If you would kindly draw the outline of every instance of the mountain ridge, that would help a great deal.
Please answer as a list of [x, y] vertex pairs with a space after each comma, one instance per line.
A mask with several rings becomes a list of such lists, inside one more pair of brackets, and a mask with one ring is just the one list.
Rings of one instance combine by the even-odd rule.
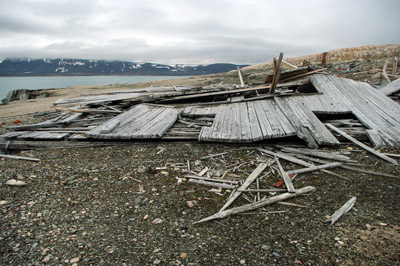
[[170, 64], [172, 65], [143, 62], [135, 62], [115, 60], [72, 59], [57, 58], [53, 59], [43, 58], [39, 59], [21, 58], [7, 58], [0, 62], [0, 76], [52, 76], [101, 75], [138, 75], [171, 76], [189, 76], [213, 74], [226, 72], [237, 69], [237, 67], [244, 67], [249, 65], [239, 65], [227, 63], [201, 64]]

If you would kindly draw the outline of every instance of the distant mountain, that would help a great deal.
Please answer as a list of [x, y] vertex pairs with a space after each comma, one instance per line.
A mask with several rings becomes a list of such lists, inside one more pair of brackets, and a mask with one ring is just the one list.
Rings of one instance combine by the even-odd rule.
[[95, 60], [77, 59], [39, 59], [17, 58], [8, 58], [0, 62], [0, 76], [59, 76], [82, 75], [156, 75], [160, 76], [167, 75], [179, 76], [190, 75], [200, 75], [226, 72], [232, 70], [237, 69], [237, 66], [243, 67], [247, 65], [240, 65], [221, 63], [202, 65], [189, 65], [185, 64], [167, 65], [152, 63], [144, 63], [120, 61]]

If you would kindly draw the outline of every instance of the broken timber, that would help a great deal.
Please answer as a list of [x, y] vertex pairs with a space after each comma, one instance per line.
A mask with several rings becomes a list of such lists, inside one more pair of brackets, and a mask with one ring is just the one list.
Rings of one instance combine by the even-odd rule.
[[356, 197], [353, 197], [348, 201], [339, 209], [329, 218], [324, 222], [330, 222], [332, 226], [341, 216], [342, 216], [348, 212], [354, 205], [356, 201]]
[[293, 193], [288, 193], [290, 192], [285, 193], [256, 202], [226, 210], [222, 211], [198, 221], [193, 224], [201, 223], [217, 219], [221, 219], [227, 217], [231, 215], [238, 214], [244, 212], [249, 211], [269, 205], [285, 200], [301, 195], [313, 192], [315, 188], [311, 186], [307, 186], [297, 190]]
[[238, 190], [244, 190], [248, 188], [251, 184], [265, 169], [268, 165], [269, 164], [263, 163], [262, 163], [258, 165], [258, 166], [248, 177], [244, 183], [239, 187], [237, 191], [232, 192], [232, 195], [220, 210], [219, 212], [221, 212], [225, 210], [227, 208], [243, 193]]
[[385, 160], [395, 165], [398, 165], [397, 161], [383, 154], [376, 151], [364, 144], [355, 139], [336, 127], [328, 123], [328, 124], [325, 125], [327, 126], [334, 131], [338, 133], [347, 139], [351, 141], [355, 144], [369, 152], [384, 160]]

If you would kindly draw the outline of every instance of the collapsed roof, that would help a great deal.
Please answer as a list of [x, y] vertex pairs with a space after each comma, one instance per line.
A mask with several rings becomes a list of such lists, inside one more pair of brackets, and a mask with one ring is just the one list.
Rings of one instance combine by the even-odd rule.
[[[352, 135], [366, 135], [374, 147], [385, 146], [389, 147], [400, 146], [400, 105], [386, 96], [384, 88], [380, 91], [366, 83], [342, 78], [308, 67], [296, 68], [281, 74], [277, 65], [274, 74], [266, 77], [265, 83], [271, 83], [252, 87], [246, 87], [239, 69], [241, 86], [225, 86], [219, 85], [208, 87], [156, 87], [112, 92], [58, 100], [55, 105], [62, 108], [56, 109], [63, 114], [37, 124], [9, 127], [13, 131], [0, 136], [7, 140], [98, 140], [197, 140], [203, 142], [216, 142], [249, 143], [272, 139], [296, 136], [305, 141], [308, 147], [315, 148], [322, 145], [338, 145], [340, 141], [337, 133], [325, 124], [327, 122], [342, 126], [344, 131]], [[335, 120], [339, 116], [347, 119]]]

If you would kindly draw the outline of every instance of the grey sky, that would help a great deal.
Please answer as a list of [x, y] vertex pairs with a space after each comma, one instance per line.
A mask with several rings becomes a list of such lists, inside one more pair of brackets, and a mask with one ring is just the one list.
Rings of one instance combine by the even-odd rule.
[[207, 63], [222, 62], [254, 64], [267, 61], [282, 51], [286, 57], [317, 53], [332, 49], [373, 44], [400, 43], [400, 19], [398, 15], [400, 8], [400, 0], [237, 0], [233, 1], [223, 0], [0, 0], [0, 59], [7, 57], [109, 59], [166, 63]]

